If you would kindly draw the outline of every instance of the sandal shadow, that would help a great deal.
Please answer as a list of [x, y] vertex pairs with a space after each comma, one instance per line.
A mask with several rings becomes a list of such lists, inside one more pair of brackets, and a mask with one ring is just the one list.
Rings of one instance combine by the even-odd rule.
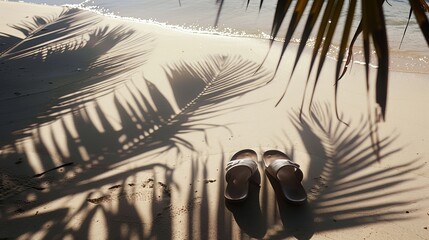
[[272, 185], [275, 192], [278, 208], [283, 225], [286, 235], [293, 236], [297, 239], [309, 239], [313, 236], [315, 231], [314, 214], [310, 204], [307, 201], [299, 205], [291, 203], [291, 202], [284, 198], [282, 190], [278, 185], [277, 180], [267, 173], [266, 175]]
[[[266, 222], [262, 214], [260, 207], [259, 201], [259, 197], [260, 187], [255, 184], [249, 184], [249, 193], [247, 199], [241, 202], [224, 201], [227, 208], [233, 215], [236, 222], [240, 228], [242, 230], [251, 237], [260, 239], [264, 236], [267, 230]], [[257, 174], [260, 176], [259, 171]]]

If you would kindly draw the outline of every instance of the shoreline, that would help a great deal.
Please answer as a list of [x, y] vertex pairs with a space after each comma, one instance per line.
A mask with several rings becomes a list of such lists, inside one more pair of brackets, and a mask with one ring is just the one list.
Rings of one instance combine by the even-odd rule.
[[[270, 239], [274, 238], [361, 239], [370, 235], [375, 239], [408, 239], [429, 237], [428, 225], [429, 133], [429, 112], [424, 111], [429, 100], [426, 74], [395, 72], [390, 73], [387, 119], [378, 125], [380, 156], [375, 154], [370, 138], [371, 133], [367, 113], [368, 95], [373, 94], [375, 71], [370, 71], [370, 93], [366, 91], [364, 66], [355, 65], [339, 84], [339, 108], [341, 117], [349, 126], [338, 121], [335, 116], [333, 78], [336, 61], [327, 60], [321, 75], [313, 104], [309, 106], [309, 98], [304, 96], [310, 53], [305, 50], [290, 83], [286, 98], [274, 108], [288, 83], [293, 61], [283, 61], [276, 76], [272, 78], [281, 44], [275, 43], [266, 64], [259, 69], [268, 48], [265, 40], [186, 33], [156, 26], [110, 18], [74, 8], [61, 14], [63, 8], [20, 3], [0, 2], [0, 32], [5, 43], [20, 45], [0, 60], [1, 85], [0, 118], [0, 238], [13, 239], [133, 239]], [[260, 158], [265, 150], [276, 149], [283, 151], [299, 164], [304, 174], [303, 184], [309, 200], [304, 206], [293, 206], [279, 199], [265, 175], [262, 161], [258, 161], [261, 178], [261, 186], [252, 188], [247, 202], [234, 206], [225, 202], [223, 192], [226, 187], [225, 166], [235, 152], [249, 148], [255, 150]], [[26, 28], [13, 28], [36, 16], [60, 16], [47, 26], [39, 19], [38, 31], [32, 35]], [[286, 56], [295, 56], [294, 48], [288, 48]], [[304, 111], [301, 120], [299, 112], [302, 102]]]
[[[248, 34], [244, 31], [232, 30], [229, 32], [217, 30], [213, 28], [185, 26], [183, 25], [174, 25], [150, 19], [144, 19], [133, 17], [127, 17], [116, 15], [105, 10], [94, 9], [93, 7], [84, 7], [79, 4], [51, 5], [24, 2], [24, 3], [44, 6], [63, 7], [80, 9], [86, 11], [92, 12], [98, 15], [127, 22], [139, 23], [157, 26], [165, 29], [193, 34], [198, 34], [212, 36], [217, 36], [239, 38], [264, 40], [268, 42], [271, 38], [268, 33], [261, 32], [257, 34]], [[403, 72], [429, 74], [429, 50], [424, 53], [417, 50], [401, 50], [398, 48], [392, 46], [390, 49], [389, 70], [396, 72]], [[362, 50], [362, 46], [356, 45], [353, 50], [353, 63], [357, 65], [364, 63]], [[328, 57], [336, 61], [337, 61], [337, 53], [338, 45], [334, 44], [328, 52]], [[293, 38], [289, 47], [296, 48], [301, 39]], [[315, 43], [311, 41], [305, 45], [307, 49], [313, 49], [312, 46]], [[377, 66], [377, 62], [371, 62], [370, 67], [376, 70]], [[276, 37], [275, 42], [283, 43], [284, 39]], [[372, 61], [375, 61], [376, 55], [371, 55]]]

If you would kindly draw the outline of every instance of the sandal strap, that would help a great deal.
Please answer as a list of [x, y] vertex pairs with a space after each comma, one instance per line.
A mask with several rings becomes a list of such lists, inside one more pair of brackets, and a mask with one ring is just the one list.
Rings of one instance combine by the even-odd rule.
[[301, 170], [300, 171], [300, 166], [296, 163], [288, 159], [278, 159], [274, 161], [267, 167], [267, 171], [272, 175], [276, 177], [279, 170], [284, 167], [290, 166], [295, 168], [295, 174], [299, 181], [302, 181], [303, 177], [303, 174]]
[[226, 172], [227, 176], [229, 172], [232, 168], [240, 166], [244, 166], [248, 167], [251, 171], [252, 174], [256, 172], [258, 168], [256, 161], [250, 158], [246, 158], [248, 159], [242, 159], [232, 160], [227, 163], [226, 170]]

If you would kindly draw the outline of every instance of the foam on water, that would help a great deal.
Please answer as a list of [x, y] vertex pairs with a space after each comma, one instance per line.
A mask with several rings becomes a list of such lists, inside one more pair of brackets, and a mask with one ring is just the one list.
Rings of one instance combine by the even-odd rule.
[[[166, 1], [150, 1], [143, 3], [130, 0], [125, 1], [97, 0], [59, 0], [29, 0], [35, 3], [58, 4], [69, 7], [87, 10], [106, 16], [131, 21], [157, 25], [169, 29], [193, 33], [235, 37], [253, 38], [269, 40], [273, 38], [269, 33], [276, 0], [264, 0], [264, 8], [259, 12], [259, 6], [249, 6], [248, 10], [243, 3], [229, 6], [225, 4], [220, 23], [218, 27], [213, 27], [217, 11], [217, 7], [214, 0], [205, 0], [200, 3], [181, 1], [182, 6], [176, 6], [170, 0], [167, 6]], [[405, 1], [397, 0], [392, 3], [396, 7], [386, 7], [386, 20], [388, 27], [388, 33], [390, 49], [390, 69], [394, 71], [429, 73], [429, 49], [415, 21], [412, 17], [402, 49], [398, 48], [408, 16], [409, 7]], [[361, 41], [357, 41], [353, 50], [353, 63], [358, 64], [364, 63]], [[328, 53], [328, 57], [336, 60], [339, 48], [338, 44], [339, 40], [337, 35]], [[371, 58], [372, 60], [370, 66], [377, 68], [376, 56], [373, 51]], [[315, 37], [309, 39], [306, 44], [310, 48], [314, 47]], [[278, 36], [283, 36], [287, 29], [283, 25]], [[296, 44], [300, 43], [300, 38], [293, 38], [291, 42]], [[254, 23], [252, 28], [248, 22], [253, 18]], [[298, 27], [296, 37], [303, 31]], [[279, 37], [274, 40], [283, 42], [284, 38]], [[354, 28], [359, 23], [359, 19], [355, 19]], [[231, 4], [234, 0], [224, 1]], [[151, 11], [151, 8], [159, 11], [159, 17], [157, 11]], [[342, 29], [342, 22], [337, 29]], [[249, 1], [255, 4], [260, 1]], [[170, 14], [178, 13], [177, 17]], [[139, 11], [144, 6], [144, 12]]]

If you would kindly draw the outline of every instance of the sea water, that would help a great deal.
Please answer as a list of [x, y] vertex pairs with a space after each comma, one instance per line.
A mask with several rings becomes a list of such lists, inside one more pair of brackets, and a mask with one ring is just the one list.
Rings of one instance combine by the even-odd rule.
[[[117, 17], [130, 18], [140, 21], [149, 21], [176, 28], [209, 34], [226, 35], [233, 37], [245, 37], [269, 39], [276, 6], [278, 0], [264, 0], [260, 9], [260, 0], [250, 0], [249, 5], [247, 0], [224, 0], [220, 9], [220, 1], [212, 0], [90, 0], [25, 0], [33, 3], [53, 5], [65, 5], [95, 11], [101, 14], [113, 15]], [[388, 32], [389, 46], [391, 58], [390, 65], [391, 70], [429, 73], [429, 47], [413, 15], [411, 17], [409, 25], [405, 35], [404, 34], [408, 19], [410, 8], [408, 0], [390, 0], [383, 5]], [[329, 56], [335, 59], [343, 28], [343, 21], [337, 26], [336, 33]], [[357, 41], [354, 52], [355, 63], [362, 64], [362, 41]], [[282, 41], [287, 30], [289, 20], [292, 14], [293, 4], [276, 40]], [[305, 15], [294, 35], [292, 43], [299, 43], [303, 28], [306, 20]], [[355, 30], [360, 21], [358, 5], [357, 16], [352, 24]], [[317, 32], [313, 31], [312, 36], [307, 43], [310, 48], [313, 44]], [[345, 6], [340, 19], [345, 20], [347, 12], [347, 6]], [[403, 41], [401, 46], [401, 40], [403, 36]]]

